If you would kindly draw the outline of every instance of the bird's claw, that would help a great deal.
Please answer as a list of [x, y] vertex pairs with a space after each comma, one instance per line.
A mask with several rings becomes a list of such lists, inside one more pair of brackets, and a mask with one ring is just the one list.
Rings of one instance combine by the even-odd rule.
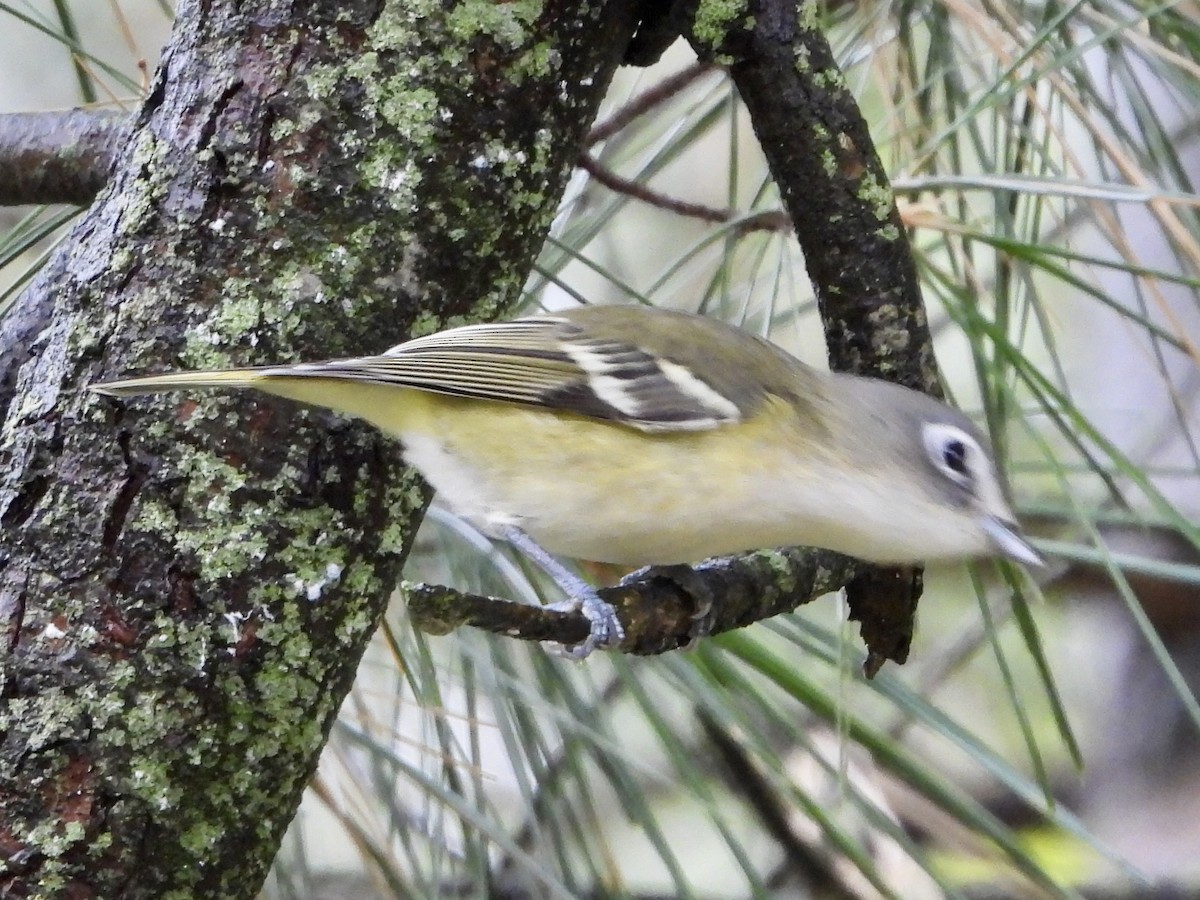
[[581, 612], [590, 623], [590, 631], [588, 636], [582, 643], [571, 646], [560, 644], [555, 646], [552, 652], [562, 657], [574, 660], [582, 660], [598, 649], [605, 650], [619, 646], [625, 637], [624, 629], [616, 615], [615, 608], [593, 592], [549, 605], [547, 608], [563, 612]]

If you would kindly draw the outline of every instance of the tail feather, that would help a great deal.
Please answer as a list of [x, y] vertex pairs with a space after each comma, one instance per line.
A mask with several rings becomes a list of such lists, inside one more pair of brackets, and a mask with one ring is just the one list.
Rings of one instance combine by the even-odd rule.
[[336, 373], [328, 374], [318, 366], [297, 365], [193, 372], [181, 372], [139, 377], [91, 385], [89, 390], [112, 397], [125, 397], [189, 388], [241, 389], [248, 388], [366, 420], [389, 433], [400, 434], [415, 417], [419, 418], [426, 407], [413, 397], [425, 392], [403, 385], [378, 383]]
[[167, 391], [179, 388], [246, 388], [259, 386], [269, 369], [242, 368], [238, 369], [198, 372], [183, 372], [139, 377], [92, 385], [88, 388], [95, 392], [114, 397], [132, 396]]

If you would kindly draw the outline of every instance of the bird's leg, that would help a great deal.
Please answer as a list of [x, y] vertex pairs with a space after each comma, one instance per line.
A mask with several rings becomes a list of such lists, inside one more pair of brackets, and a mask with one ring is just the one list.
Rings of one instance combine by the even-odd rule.
[[561, 646], [561, 655], [578, 660], [585, 658], [595, 649], [607, 649], [618, 646], [624, 639], [624, 630], [616, 615], [614, 607], [600, 598], [594, 588], [568, 569], [522, 530], [514, 526], [505, 526], [500, 535], [519, 552], [549, 575], [568, 596], [566, 601], [550, 604], [547, 608], [563, 611], [580, 611], [590, 622], [590, 634], [584, 642], [573, 647]]

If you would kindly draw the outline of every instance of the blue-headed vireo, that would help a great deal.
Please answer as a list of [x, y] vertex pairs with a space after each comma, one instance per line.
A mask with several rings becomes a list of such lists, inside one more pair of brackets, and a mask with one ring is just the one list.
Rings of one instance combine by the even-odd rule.
[[814, 370], [766, 341], [710, 318], [637, 306], [607, 306], [457, 328], [404, 343], [380, 355], [312, 363], [140, 377], [93, 386], [98, 392], [119, 396], [189, 387], [251, 388], [362, 418], [401, 440], [406, 457], [458, 513], [490, 535], [506, 539], [550, 572], [592, 623], [591, 636], [575, 655], [619, 643], [624, 635], [611, 607], [552, 557], [558, 555], [633, 566], [692, 562], [711, 556], [780, 545], [816, 545], [879, 563], [908, 563], [1000, 554], [1033, 565], [1041, 560], [1021, 534], [1003, 492], [988, 442], [962, 413], [926, 395], [883, 381]]

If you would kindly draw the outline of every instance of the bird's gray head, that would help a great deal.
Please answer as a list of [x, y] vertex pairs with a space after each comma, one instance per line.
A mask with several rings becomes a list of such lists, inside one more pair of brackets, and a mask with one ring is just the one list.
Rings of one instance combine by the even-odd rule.
[[986, 439], [964, 415], [933, 400], [929, 409], [919, 420], [920, 444], [925, 456], [924, 462], [933, 478], [933, 484], [945, 499], [962, 508], [975, 511], [984, 534], [996, 553], [1026, 564], [1041, 565], [1042, 559], [1023, 536], [1007, 500], [992, 448]]
[[889, 458], [907, 470], [914, 495], [944, 512], [937, 517], [944, 520], [936, 528], [945, 552], [932, 551], [929, 557], [979, 554], [1002, 555], [1025, 564], [1040, 565], [1043, 561], [1022, 534], [1009, 505], [990, 443], [974, 424], [959, 411], [935, 399], [894, 384], [867, 379], [854, 379], [853, 391], [879, 427], [877, 436], [884, 445], [865, 449], [876, 459]]

